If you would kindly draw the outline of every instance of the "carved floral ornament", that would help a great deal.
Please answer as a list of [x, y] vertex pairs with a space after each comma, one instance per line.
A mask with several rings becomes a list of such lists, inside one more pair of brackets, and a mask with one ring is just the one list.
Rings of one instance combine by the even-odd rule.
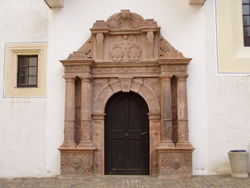
[[[149, 59], [187, 59], [172, 46], [168, 42], [166, 39], [159, 34], [159, 28], [156, 21], [152, 19], [145, 19], [141, 16], [128, 10], [122, 10], [122, 11], [111, 16], [107, 21], [101, 20], [96, 21], [91, 29], [92, 35], [78, 50], [69, 55], [68, 60], [102, 60], [106, 62], [133, 62], [146, 61]], [[154, 54], [152, 58], [147, 57], [147, 53], [151, 50]], [[147, 38], [147, 33], [153, 32], [153, 38], [151, 39]], [[97, 35], [101, 33], [103, 39], [101, 41], [97, 41]], [[103, 55], [101, 54], [98, 58], [98, 54], [93, 53], [93, 51], [102, 51]]]

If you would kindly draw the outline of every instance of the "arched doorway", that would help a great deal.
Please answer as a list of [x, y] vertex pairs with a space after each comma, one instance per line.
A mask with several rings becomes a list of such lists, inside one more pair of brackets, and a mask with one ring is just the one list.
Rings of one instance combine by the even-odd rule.
[[149, 130], [148, 107], [144, 99], [139, 95], [133, 92], [124, 93], [120, 92], [113, 95], [109, 100], [106, 106], [105, 111], [106, 115], [105, 120], [105, 174], [119, 174], [126, 175], [135, 174], [142, 175], [149, 174]]
[[[128, 10], [120, 10], [122, 11], [113, 15], [107, 20], [98, 20], [92, 25], [90, 38], [76, 51], [69, 55], [67, 59], [61, 61], [66, 69], [64, 77], [66, 81], [64, 135], [64, 143], [60, 146], [61, 158], [61, 175], [78, 175], [129, 174], [143, 174], [158, 175], [162, 178], [181, 177], [190, 177], [192, 173], [192, 154], [193, 148], [189, 141], [188, 128], [187, 87], [186, 88], [187, 67], [191, 59], [185, 57], [170, 44], [160, 33], [160, 28], [154, 19], [145, 19], [141, 16]], [[137, 149], [141, 147], [145, 149]]]

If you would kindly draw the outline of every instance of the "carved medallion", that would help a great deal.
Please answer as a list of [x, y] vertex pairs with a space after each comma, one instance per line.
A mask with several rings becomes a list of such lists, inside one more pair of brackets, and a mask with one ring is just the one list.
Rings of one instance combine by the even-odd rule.
[[141, 57], [142, 53], [141, 47], [137, 44], [137, 41], [135, 36], [129, 36], [125, 35], [121, 37], [117, 37], [113, 39], [114, 43], [113, 48], [112, 46], [111, 51], [110, 53], [111, 57], [114, 62], [122, 62], [139, 61], [140, 57]]
[[174, 159], [173, 161], [172, 159], [170, 166], [171, 164], [171, 167], [175, 170], [179, 170], [177, 169], [181, 168], [182, 165], [180, 160], [178, 159]]

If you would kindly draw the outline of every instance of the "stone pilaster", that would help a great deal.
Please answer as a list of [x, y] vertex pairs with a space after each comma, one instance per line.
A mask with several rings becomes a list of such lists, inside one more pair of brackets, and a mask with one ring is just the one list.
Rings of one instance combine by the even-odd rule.
[[186, 148], [184, 149], [192, 148], [191, 144], [189, 142], [189, 137], [188, 122], [187, 103], [187, 95], [186, 80], [188, 76], [185, 74], [183, 75], [177, 75], [177, 112], [178, 130], [178, 140], [177, 145], [176, 143], [177, 148]]
[[64, 142], [62, 146], [59, 148], [75, 148], [74, 136], [75, 128], [75, 81], [76, 77], [70, 76], [64, 76], [64, 77], [66, 81], [66, 86], [65, 105], [65, 112], [64, 131]]
[[169, 148], [174, 148], [174, 146], [172, 138], [172, 129], [173, 131], [172, 122], [172, 114], [171, 95], [171, 76], [163, 76], [165, 77], [161, 77], [161, 145], [164, 145], [164, 147]]
[[92, 97], [91, 82], [91, 78], [89, 77], [81, 77], [81, 119], [80, 134], [81, 136], [79, 145], [77, 146], [78, 148], [91, 146], [92, 148], [92, 122], [91, 118], [92, 106]]
[[104, 56], [103, 57], [104, 47], [103, 41], [104, 43], [103, 39], [104, 41], [104, 37], [103, 33], [98, 33], [96, 34], [97, 48], [97, 60], [103, 60]]
[[148, 60], [154, 59], [153, 58], [153, 53], [154, 47], [153, 49], [154, 45], [153, 47], [154, 41], [154, 35], [153, 31], [148, 31], [147, 34], [147, 54]]
[[104, 60], [104, 33], [108, 33], [108, 28], [106, 22], [103, 20], [97, 20], [93, 25], [92, 29], [91, 27], [91, 31], [94, 35], [95, 33], [95, 38], [96, 44], [94, 45], [96, 45], [94, 49], [95, 49], [96, 53], [96, 61], [100, 61]]

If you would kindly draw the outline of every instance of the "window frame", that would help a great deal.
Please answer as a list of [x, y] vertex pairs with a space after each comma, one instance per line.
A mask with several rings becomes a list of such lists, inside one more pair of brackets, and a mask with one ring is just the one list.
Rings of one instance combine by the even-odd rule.
[[[45, 97], [46, 95], [46, 71], [47, 49], [47, 43], [6, 43], [5, 48], [5, 68], [4, 91], [4, 97]], [[18, 56], [25, 56], [28, 55], [36, 55], [38, 58], [37, 81], [37, 86], [35, 87], [18, 87], [17, 83], [18, 73]]]

